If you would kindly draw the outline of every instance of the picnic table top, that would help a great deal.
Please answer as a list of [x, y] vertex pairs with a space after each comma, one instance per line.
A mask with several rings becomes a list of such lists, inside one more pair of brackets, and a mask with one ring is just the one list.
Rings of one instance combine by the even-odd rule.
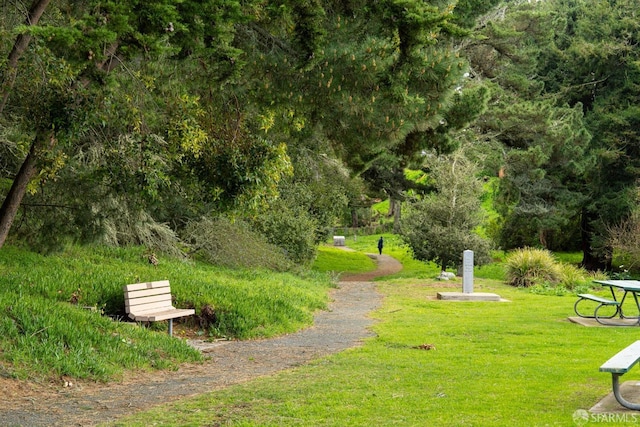
[[623, 289], [626, 291], [640, 291], [640, 281], [636, 280], [594, 280], [594, 282], [607, 286], [616, 287]]

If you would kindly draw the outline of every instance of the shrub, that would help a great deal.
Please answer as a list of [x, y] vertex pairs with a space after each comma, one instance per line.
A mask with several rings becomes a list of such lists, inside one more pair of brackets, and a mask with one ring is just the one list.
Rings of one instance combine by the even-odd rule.
[[303, 265], [310, 263], [315, 258], [317, 240], [318, 222], [302, 207], [280, 199], [253, 221], [253, 226], [266, 237], [268, 242], [282, 249], [287, 257], [295, 263]]
[[528, 287], [545, 282], [556, 284], [560, 282], [561, 270], [553, 255], [548, 250], [529, 248], [523, 248], [514, 251], [509, 254], [505, 260], [506, 274], [506, 280], [509, 285], [520, 287]]
[[583, 269], [576, 266], [572, 264], [558, 263], [557, 266], [559, 274], [559, 284], [568, 289], [572, 289], [578, 286], [583, 285], [587, 281], [588, 273]]
[[[506, 280], [508, 284], [520, 287], [532, 287], [532, 292], [553, 295], [562, 295], [569, 292], [587, 292], [593, 285], [593, 280], [605, 280], [609, 277], [603, 272], [589, 272], [570, 262], [561, 262], [549, 251], [540, 249], [524, 248], [509, 253], [505, 260], [506, 274]], [[563, 259], [572, 260], [573, 256], [566, 254], [561, 254]]]
[[210, 263], [220, 266], [235, 268], [239, 267], [250, 268], [266, 268], [278, 271], [286, 271], [293, 267], [292, 263], [284, 255], [282, 249], [267, 242], [263, 236], [251, 230], [247, 224], [240, 220], [233, 222], [226, 218], [221, 218], [215, 219], [203, 218], [199, 221], [194, 221], [189, 224], [186, 230], [184, 239], [198, 256]]
[[560, 273], [560, 284], [570, 290], [590, 288], [593, 284], [593, 280], [599, 279], [606, 280], [607, 276], [602, 273], [591, 273], [580, 267], [578, 267], [572, 264], [560, 263], [558, 265]]

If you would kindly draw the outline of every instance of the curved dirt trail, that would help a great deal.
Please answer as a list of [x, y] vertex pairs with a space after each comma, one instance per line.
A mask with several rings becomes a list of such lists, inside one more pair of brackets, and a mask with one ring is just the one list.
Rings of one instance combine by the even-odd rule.
[[[375, 277], [391, 274], [402, 269], [400, 262], [386, 255], [370, 255], [379, 263], [376, 271], [342, 277], [338, 287], [330, 292], [331, 302], [328, 310], [317, 313], [313, 326], [299, 332], [271, 339], [248, 341], [232, 341], [213, 343], [198, 343], [198, 347], [210, 358], [203, 363], [185, 365], [175, 372], [157, 372], [140, 375], [118, 383], [74, 385], [66, 388], [52, 387], [35, 389], [25, 385], [13, 386], [9, 393], [4, 392], [3, 407], [0, 411], [0, 426], [88, 426], [110, 421], [164, 403], [190, 396], [204, 393], [304, 364], [314, 359], [358, 345], [364, 338], [373, 336], [370, 327], [374, 321], [367, 314], [380, 306], [381, 297], [375, 290], [375, 285], [368, 281]], [[0, 380], [0, 387], [10, 384], [10, 380]]]

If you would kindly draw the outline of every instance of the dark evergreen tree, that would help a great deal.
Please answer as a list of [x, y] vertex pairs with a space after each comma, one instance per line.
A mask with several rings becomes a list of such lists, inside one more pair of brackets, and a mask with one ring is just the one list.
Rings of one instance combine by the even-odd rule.
[[549, 3], [548, 7], [554, 10], [555, 49], [547, 51], [540, 68], [540, 77], [545, 83], [545, 91], [556, 94], [571, 105], [579, 105], [584, 110], [586, 127], [593, 136], [588, 150], [596, 158], [596, 166], [587, 170], [584, 183], [589, 195], [582, 209], [583, 251], [583, 265], [592, 270], [611, 268], [612, 251], [607, 242], [607, 228], [620, 223], [629, 217], [636, 204], [635, 196], [640, 167], [640, 110], [637, 103], [640, 98], [640, 51], [636, 48], [640, 38], [640, 22], [636, 18], [638, 3], [632, 0], [594, 2], [557, 0]]
[[[479, 78], [491, 78], [495, 84], [489, 110], [476, 123], [477, 132], [487, 138], [500, 142], [504, 149], [495, 205], [502, 218], [499, 242], [505, 248], [529, 245], [538, 245], [548, 248], [560, 248], [562, 244], [575, 248], [579, 237], [571, 230], [577, 230], [578, 220], [582, 207], [589, 197], [584, 178], [585, 174], [593, 165], [593, 156], [587, 151], [591, 135], [586, 128], [581, 104], [569, 105], [559, 94], [546, 92], [543, 79], [538, 76], [540, 67], [546, 66], [545, 53], [554, 49], [552, 29], [546, 24], [554, 14], [545, 5], [529, 3], [505, 7], [486, 18], [482, 32], [486, 36], [469, 42], [464, 48], [472, 60], [472, 73]], [[567, 240], [565, 236], [575, 236], [574, 241]]]

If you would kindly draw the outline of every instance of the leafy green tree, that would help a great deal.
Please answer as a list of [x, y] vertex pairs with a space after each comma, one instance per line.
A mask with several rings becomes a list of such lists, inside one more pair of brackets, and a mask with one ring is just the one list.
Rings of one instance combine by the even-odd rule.
[[[18, 20], [5, 19], [7, 32], [19, 33], [13, 47], [4, 44], [9, 59], [2, 68], [3, 127], [23, 139], [30, 138], [33, 143], [20, 145], [25, 159], [9, 190], [0, 211], [0, 246], [4, 242], [23, 198], [38, 193], [37, 183], [63, 178], [62, 168], [73, 168], [76, 176], [69, 176], [69, 185], [81, 176], [95, 184], [94, 191], [86, 195], [84, 212], [97, 211], [104, 216], [108, 211], [103, 202], [113, 197], [125, 199], [130, 209], [150, 209], [161, 220], [186, 223], [185, 216], [174, 216], [181, 210], [173, 200], [182, 200], [181, 208], [195, 216], [216, 205], [254, 208], [276, 194], [278, 179], [291, 171], [283, 144], [261, 138], [253, 129], [251, 120], [242, 120], [243, 114], [228, 103], [212, 104], [215, 108], [204, 108], [199, 93], [192, 93], [190, 85], [175, 83], [186, 78], [204, 63], [212, 64], [205, 76], [221, 84], [235, 78], [238, 68], [233, 58], [242, 53], [231, 44], [237, 23], [250, 22], [254, 5], [215, 1], [197, 2], [176, 2], [157, 0], [142, 5], [136, 2], [63, 2], [50, 5], [44, 1], [34, 1], [32, 9], [45, 12], [39, 22], [32, 15], [23, 26], [17, 25]], [[22, 62], [14, 61], [17, 51]], [[25, 40], [32, 42], [26, 50]]]
[[[335, 219], [337, 212], [355, 200], [360, 175], [382, 157], [401, 159], [392, 166], [401, 171], [402, 163], [429, 147], [445, 152], [456, 145], [446, 130], [462, 124], [459, 106], [470, 91], [465, 86], [460, 97], [455, 91], [468, 65], [455, 49], [471, 16], [485, 10], [488, 1], [476, 6], [464, 1], [459, 16], [450, 4], [427, 4], [418, 0], [352, 1], [196, 1], [104, 2], [95, 0], [50, 3], [42, 0], [32, 2], [45, 7], [40, 21], [23, 17], [17, 8], [8, 7], [13, 16], [2, 19], [3, 31], [19, 35], [13, 44], [4, 39], [0, 44], [7, 61], [2, 63], [2, 135], [20, 135], [1, 147], [13, 157], [4, 168], [25, 164], [21, 173], [4, 175], [3, 185], [11, 182], [0, 215], [0, 245], [4, 240], [25, 196], [31, 200], [24, 207], [47, 204], [75, 217], [66, 223], [85, 228], [79, 235], [99, 233], [127, 210], [130, 218], [152, 218], [178, 232], [194, 219], [224, 211], [253, 218], [269, 210], [289, 183], [314, 197], [296, 199], [318, 224], [318, 233]], [[351, 172], [345, 175], [327, 173], [324, 165], [333, 163]], [[81, 198], [72, 191], [79, 186], [88, 192]], [[14, 44], [21, 60], [11, 60]]]
[[[640, 72], [637, 49], [639, 22], [633, 17], [637, 10], [637, 1], [581, 1], [555, 0], [546, 2], [510, 4], [485, 25], [484, 32], [487, 38], [475, 40], [467, 47], [474, 56], [474, 68], [479, 74], [495, 79], [507, 94], [499, 105], [518, 105], [548, 112], [546, 120], [539, 115], [528, 116], [522, 126], [513, 126], [513, 121], [504, 121], [508, 108], [493, 109], [484, 120], [495, 123], [488, 129], [510, 149], [522, 149], [522, 141], [530, 140], [526, 149], [530, 150], [535, 139], [528, 136], [530, 127], [538, 134], [540, 130], [559, 129], [544, 138], [545, 144], [536, 143], [544, 157], [546, 141], [555, 141], [556, 152], [562, 156], [545, 165], [534, 161], [543, 157], [530, 157], [526, 160], [544, 175], [537, 175], [555, 194], [544, 196], [547, 191], [527, 191], [525, 186], [537, 182], [529, 179], [528, 184], [513, 182], [520, 188], [516, 194], [541, 196], [544, 203], [528, 203], [521, 220], [511, 222], [523, 224], [530, 214], [542, 227], [543, 236], [567, 223], [582, 233], [583, 266], [591, 270], [610, 269], [612, 251], [606, 240], [606, 229], [625, 220], [633, 210], [638, 176], [638, 134], [639, 130], [637, 101]], [[516, 170], [511, 166], [511, 179], [515, 179]], [[515, 129], [504, 136], [503, 129]], [[582, 112], [583, 120], [579, 119], [577, 111]], [[509, 164], [504, 168], [509, 176]]]
[[[166, 27], [175, 17], [174, 8], [162, 1], [149, 2], [144, 11], [133, 4], [63, 2], [50, 5], [48, 1], [36, 0], [32, 5], [26, 25], [6, 29], [18, 34], [7, 61], [2, 68], [2, 117], [9, 126], [18, 129], [31, 140], [24, 160], [0, 209], [0, 247], [4, 243], [19, 207], [33, 179], [40, 175], [41, 181], [54, 176], [64, 163], [64, 149], [77, 144], [77, 135], [86, 132], [88, 121], [108, 88], [108, 75], [117, 65], [138, 54], [162, 51], [162, 41], [165, 37]], [[149, 22], [149, 11], [157, 12], [161, 22]], [[21, 62], [12, 61], [17, 51]], [[36, 11], [42, 19], [32, 19]]]
[[449, 267], [456, 267], [461, 264], [464, 250], [474, 250], [474, 263], [482, 264], [490, 260], [489, 243], [474, 232], [482, 220], [481, 200], [482, 182], [476, 175], [478, 168], [465, 157], [461, 149], [451, 155], [432, 157], [429, 162], [430, 175], [434, 182], [436, 191], [409, 203], [402, 222], [401, 231], [402, 238], [412, 250], [415, 257], [420, 260], [437, 262], [443, 272]]

